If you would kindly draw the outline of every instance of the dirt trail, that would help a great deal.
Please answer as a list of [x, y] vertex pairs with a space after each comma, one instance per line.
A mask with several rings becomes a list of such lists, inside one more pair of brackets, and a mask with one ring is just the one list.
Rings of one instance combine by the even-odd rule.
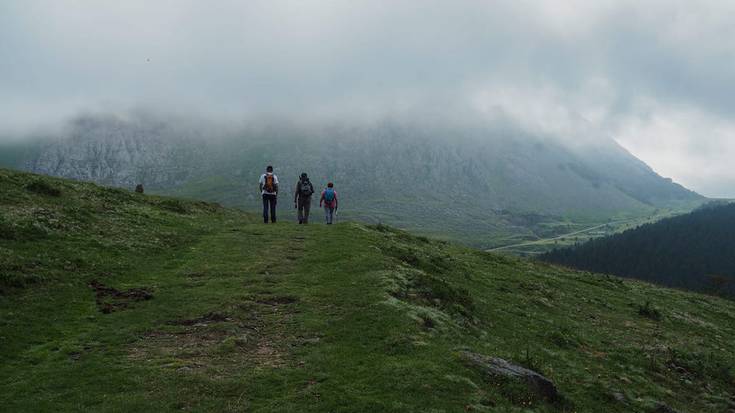
[[214, 288], [242, 291], [233, 299], [213, 303], [206, 311], [172, 319], [148, 331], [144, 338], [129, 348], [129, 357], [138, 362], [155, 362], [168, 365], [180, 372], [204, 371], [215, 377], [231, 377], [253, 368], [277, 368], [291, 363], [290, 350], [302, 341], [293, 332], [292, 320], [300, 305], [300, 298], [289, 290], [289, 278], [298, 273], [299, 263], [306, 251], [304, 244], [308, 239], [302, 232], [285, 227], [280, 236], [269, 236], [272, 229], [254, 225], [211, 235], [195, 248], [190, 256], [178, 271], [186, 284], [195, 279], [194, 287], [210, 291]]

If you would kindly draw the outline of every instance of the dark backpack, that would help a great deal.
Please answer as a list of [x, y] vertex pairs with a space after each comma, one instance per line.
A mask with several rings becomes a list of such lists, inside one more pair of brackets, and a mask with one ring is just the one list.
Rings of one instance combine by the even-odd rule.
[[306, 180], [301, 180], [299, 184], [299, 192], [300, 196], [304, 197], [308, 197], [312, 195], [314, 192], [313, 186], [308, 179]]

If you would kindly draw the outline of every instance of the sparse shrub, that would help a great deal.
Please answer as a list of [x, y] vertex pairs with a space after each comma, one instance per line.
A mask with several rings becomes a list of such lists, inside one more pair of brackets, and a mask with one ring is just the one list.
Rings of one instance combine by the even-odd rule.
[[662, 315], [660, 311], [649, 302], [651, 301], [646, 301], [645, 305], [639, 307], [638, 314], [642, 316], [650, 319], [656, 321], [661, 321]]
[[391, 355], [406, 355], [414, 353], [414, 346], [413, 341], [410, 337], [402, 335], [397, 336], [391, 336], [386, 338], [383, 342], [383, 347], [386, 354]]
[[420, 314], [419, 313], [419, 317], [422, 321], [421, 322], [423, 328], [428, 329], [433, 329], [436, 327], [436, 323], [434, 319], [428, 314], [424, 313]]
[[162, 208], [176, 213], [185, 214], [190, 212], [189, 206], [179, 200], [175, 199], [165, 199], [158, 204]]
[[531, 407], [536, 404], [540, 404], [541, 402], [537, 396], [532, 392], [529, 389], [527, 384], [517, 380], [506, 379], [501, 381], [498, 384], [500, 388], [500, 393], [513, 404], [519, 406]]
[[5, 271], [0, 265], [0, 293], [8, 289], [15, 288], [23, 288], [29, 285], [39, 283], [45, 280], [45, 277], [41, 275], [33, 273], [29, 273], [24, 269], [12, 271]]
[[216, 346], [215, 351], [217, 354], [224, 355], [230, 354], [236, 352], [239, 346], [241, 346], [242, 342], [238, 337], [232, 336], [226, 338]]
[[539, 362], [533, 356], [529, 347], [530, 346], [526, 346], [526, 348], [524, 352], [522, 361], [519, 364], [528, 369], [536, 372], [541, 373]]
[[4, 216], [0, 213], [0, 239], [4, 239], [9, 240], [15, 239], [16, 235], [15, 229], [11, 223], [6, 220]]
[[[406, 232], [401, 230], [394, 230], [395, 235], [397, 240], [408, 243], [416, 244], [418, 240], [417, 237]], [[424, 238], [427, 240], [428, 242], [428, 238]]]
[[549, 334], [549, 340], [553, 343], [560, 348], [576, 348], [580, 346], [579, 340], [572, 333], [567, 330], [555, 330]]
[[32, 240], [42, 238], [50, 234], [50, 230], [42, 222], [34, 221], [25, 221], [13, 223], [9, 222], [6, 218], [0, 215], [0, 239], [20, 241]]
[[113, 199], [119, 201], [126, 200], [131, 200], [132, 196], [132, 193], [124, 189], [112, 187], [104, 187], [102, 193], [103, 197], [109, 200]]
[[440, 274], [446, 272], [451, 266], [451, 259], [446, 256], [439, 255], [439, 254], [427, 249], [404, 244], [395, 244], [383, 250], [384, 252], [412, 267], [434, 274]]
[[386, 233], [391, 233], [395, 231], [390, 227], [381, 223], [380, 223], [373, 225], [369, 225], [368, 227], [373, 229], [376, 231]]
[[450, 268], [452, 260], [450, 256], [446, 255], [434, 255], [430, 257], [429, 262], [433, 265], [444, 270], [446, 270]]
[[415, 254], [415, 252], [409, 250], [399, 254], [398, 257], [400, 260], [412, 266], [416, 267], [420, 267], [420, 261], [419, 257]]
[[418, 241], [425, 244], [429, 244], [431, 241], [428, 237], [424, 236], [415, 236], [414, 238]]
[[61, 196], [61, 192], [59, 189], [52, 186], [47, 182], [39, 179], [32, 182], [26, 185], [25, 188], [29, 191], [42, 195], [48, 196], [57, 197]]
[[709, 352], [705, 353], [699, 352], [692, 352], [677, 350], [673, 348], [668, 348], [666, 364], [675, 371], [683, 375], [707, 381], [714, 379], [725, 382], [731, 383], [735, 378], [732, 365], [724, 358], [716, 353]]
[[195, 204], [196, 208], [209, 212], [217, 212], [223, 209], [222, 205], [218, 203], [214, 202], [208, 202], [200, 201]]
[[413, 280], [413, 288], [421, 299], [427, 304], [431, 306], [438, 307], [451, 313], [458, 313], [469, 318], [474, 308], [474, 303], [469, 293], [466, 289], [459, 287], [454, 287], [444, 280], [424, 273], [418, 273]]

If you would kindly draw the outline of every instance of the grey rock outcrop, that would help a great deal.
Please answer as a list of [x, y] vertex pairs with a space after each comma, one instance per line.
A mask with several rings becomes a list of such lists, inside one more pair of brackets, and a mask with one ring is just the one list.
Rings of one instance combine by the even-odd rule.
[[111, 117], [83, 117], [72, 122], [64, 133], [55, 140], [46, 144], [37, 158], [28, 161], [26, 169], [37, 173], [95, 182], [100, 184], [124, 187], [132, 187], [139, 183], [152, 187], [165, 188], [179, 185], [191, 178], [194, 173], [202, 168], [203, 142], [197, 142], [190, 137], [179, 134], [168, 125], [142, 120], [129, 121]]
[[560, 395], [556, 387], [552, 381], [540, 374], [534, 371], [512, 363], [500, 358], [487, 356], [471, 352], [465, 351], [460, 355], [470, 366], [480, 370], [488, 379], [500, 379], [513, 380], [524, 383], [528, 386], [529, 391], [538, 398], [550, 402], [554, 402], [560, 400]]

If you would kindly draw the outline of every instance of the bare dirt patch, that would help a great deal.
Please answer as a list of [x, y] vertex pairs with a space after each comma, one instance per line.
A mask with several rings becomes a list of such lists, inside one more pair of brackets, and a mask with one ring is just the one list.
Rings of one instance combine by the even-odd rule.
[[131, 303], [141, 301], [149, 300], [153, 298], [153, 294], [149, 291], [143, 288], [135, 288], [122, 291], [105, 285], [95, 280], [89, 282], [88, 286], [95, 291], [95, 298], [98, 309], [103, 313], [108, 314], [112, 312], [126, 309]]
[[222, 322], [230, 322], [234, 320], [230, 317], [223, 314], [214, 312], [210, 312], [200, 317], [192, 319], [186, 319], [169, 321], [168, 324], [172, 325], [195, 326], [206, 326], [211, 323]]
[[204, 372], [211, 377], [223, 378], [241, 374], [252, 368], [279, 368], [286, 364], [289, 341], [282, 333], [280, 323], [272, 319], [274, 315], [265, 316], [254, 311], [242, 317], [215, 312], [210, 312], [199, 317], [169, 321], [158, 330], [151, 331], [129, 349], [129, 357], [136, 361], [150, 363], [159, 363], [164, 367], [171, 368], [181, 372]]

